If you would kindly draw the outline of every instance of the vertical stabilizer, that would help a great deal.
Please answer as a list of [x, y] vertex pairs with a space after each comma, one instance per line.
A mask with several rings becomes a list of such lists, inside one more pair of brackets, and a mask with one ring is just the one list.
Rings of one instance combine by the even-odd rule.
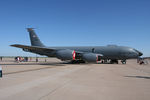
[[44, 47], [43, 43], [42, 43], [34, 31], [33, 28], [27, 28], [27, 29], [29, 33], [31, 44], [33, 46], [37, 46]]

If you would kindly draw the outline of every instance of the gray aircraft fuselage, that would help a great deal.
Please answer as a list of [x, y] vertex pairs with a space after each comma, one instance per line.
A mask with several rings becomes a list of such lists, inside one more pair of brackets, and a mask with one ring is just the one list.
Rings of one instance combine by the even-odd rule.
[[[106, 59], [111, 59], [122, 60], [131, 59], [138, 58], [138, 57], [143, 55], [141, 52], [133, 48], [124, 46], [110, 45], [106, 46], [83, 46], [67, 47], [48, 47], [50, 48], [54, 48], [60, 50], [67, 49], [72, 50], [79, 51], [87, 53], [90, 53], [103, 54], [103, 57], [101, 58]], [[56, 57], [55, 52], [50, 53], [52, 54], [48, 54], [50, 58], [51, 57], [55, 57], [55, 55]]]

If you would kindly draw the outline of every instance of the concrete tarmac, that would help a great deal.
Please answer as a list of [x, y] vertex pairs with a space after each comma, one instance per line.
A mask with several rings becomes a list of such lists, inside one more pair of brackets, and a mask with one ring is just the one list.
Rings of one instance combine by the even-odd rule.
[[150, 100], [150, 65], [140, 65], [136, 63], [136, 60], [128, 60], [126, 65], [118, 64], [64, 64], [58, 60], [53, 58], [49, 58], [46, 63], [42, 59], [39, 63], [33, 62], [25, 62], [17, 63], [12, 60], [0, 62], [3, 70], [3, 78], [0, 79], [0, 100]]

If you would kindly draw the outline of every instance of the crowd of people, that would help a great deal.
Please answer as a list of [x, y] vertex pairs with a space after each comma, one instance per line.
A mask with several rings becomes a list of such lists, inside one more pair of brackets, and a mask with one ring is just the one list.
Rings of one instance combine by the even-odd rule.
[[[15, 56], [15, 61], [18, 62], [28, 62], [28, 57], [23, 57], [17, 56], [16, 58]], [[31, 61], [31, 58], [30, 59]]]

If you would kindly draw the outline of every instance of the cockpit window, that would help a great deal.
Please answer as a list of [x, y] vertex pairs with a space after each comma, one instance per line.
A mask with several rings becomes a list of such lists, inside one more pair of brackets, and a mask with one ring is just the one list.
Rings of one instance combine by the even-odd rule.
[[139, 51], [135, 49], [132, 49], [135, 51], [139, 53]]

